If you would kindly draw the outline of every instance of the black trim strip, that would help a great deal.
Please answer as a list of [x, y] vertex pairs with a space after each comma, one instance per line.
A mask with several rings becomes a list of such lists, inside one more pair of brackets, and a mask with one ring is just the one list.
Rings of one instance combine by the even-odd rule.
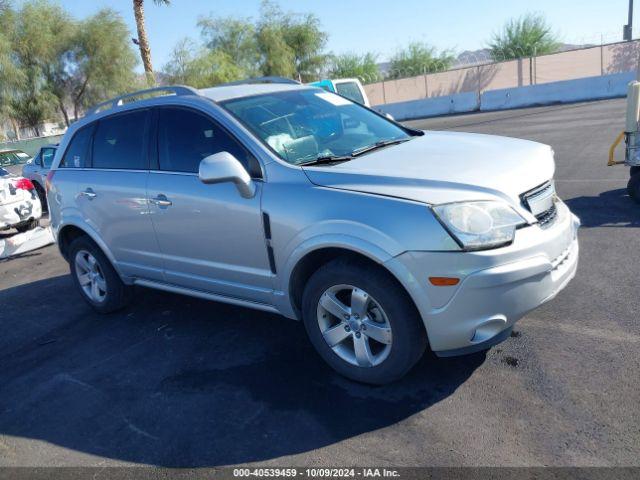
[[264, 212], [263, 213], [263, 223], [265, 238], [268, 240], [272, 239], [271, 238], [271, 233], [270, 218], [268, 213]]

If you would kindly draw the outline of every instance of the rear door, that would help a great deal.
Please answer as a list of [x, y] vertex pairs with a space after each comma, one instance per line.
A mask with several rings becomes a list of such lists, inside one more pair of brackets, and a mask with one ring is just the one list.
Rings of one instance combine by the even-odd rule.
[[65, 197], [63, 205], [71, 205], [75, 212], [70, 211], [66, 217], [77, 215], [80, 221], [88, 223], [98, 234], [113, 254], [119, 270], [123, 275], [154, 280], [163, 280], [162, 263], [150, 218], [146, 197], [146, 184], [148, 180], [150, 109], [139, 109], [107, 117], [78, 131], [75, 135], [65, 153], [56, 174], [56, 185]]

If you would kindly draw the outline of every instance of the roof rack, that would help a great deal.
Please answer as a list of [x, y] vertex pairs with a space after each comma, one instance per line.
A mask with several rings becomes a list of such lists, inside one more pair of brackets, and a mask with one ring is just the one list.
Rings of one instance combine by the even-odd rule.
[[125, 104], [127, 99], [135, 99], [139, 97], [152, 96], [157, 96], [152, 94], [164, 92], [164, 95], [174, 95], [178, 96], [189, 95], [199, 95], [197, 90], [187, 86], [177, 85], [172, 86], [165, 86], [150, 88], [122, 95], [96, 105], [87, 111], [86, 116], [93, 115], [108, 109], [114, 109]]
[[288, 78], [276, 76], [264, 76], [262, 77], [256, 77], [225, 83], [217, 86], [231, 86], [253, 84], [290, 84], [301, 85], [298, 81]]

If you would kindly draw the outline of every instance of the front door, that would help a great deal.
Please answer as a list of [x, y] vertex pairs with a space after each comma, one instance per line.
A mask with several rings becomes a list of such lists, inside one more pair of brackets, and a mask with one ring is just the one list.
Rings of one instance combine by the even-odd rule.
[[256, 195], [249, 199], [242, 197], [233, 183], [206, 185], [200, 182], [197, 173], [201, 160], [215, 153], [227, 151], [240, 160], [254, 177], [260, 175], [256, 160], [228, 133], [216, 122], [202, 112], [178, 107], [162, 107], [158, 109], [158, 160], [157, 169], [150, 172], [147, 192], [152, 220], [164, 260], [165, 278], [169, 284], [241, 299], [270, 303], [272, 278], [267, 253], [260, 206], [262, 183], [257, 181]]

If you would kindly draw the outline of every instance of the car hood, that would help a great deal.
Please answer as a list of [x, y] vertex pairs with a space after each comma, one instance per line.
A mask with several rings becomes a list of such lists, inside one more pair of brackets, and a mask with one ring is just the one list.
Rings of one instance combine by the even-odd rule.
[[519, 195], [551, 179], [555, 169], [552, 149], [547, 145], [525, 140], [487, 135], [452, 132], [427, 131], [424, 135], [407, 142], [372, 152], [347, 162], [331, 166], [304, 167], [305, 172], [312, 183], [320, 186], [396, 197], [433, 204], [465, 200], [479, 200], [500, 197], [515, 205], [519, 205]]

